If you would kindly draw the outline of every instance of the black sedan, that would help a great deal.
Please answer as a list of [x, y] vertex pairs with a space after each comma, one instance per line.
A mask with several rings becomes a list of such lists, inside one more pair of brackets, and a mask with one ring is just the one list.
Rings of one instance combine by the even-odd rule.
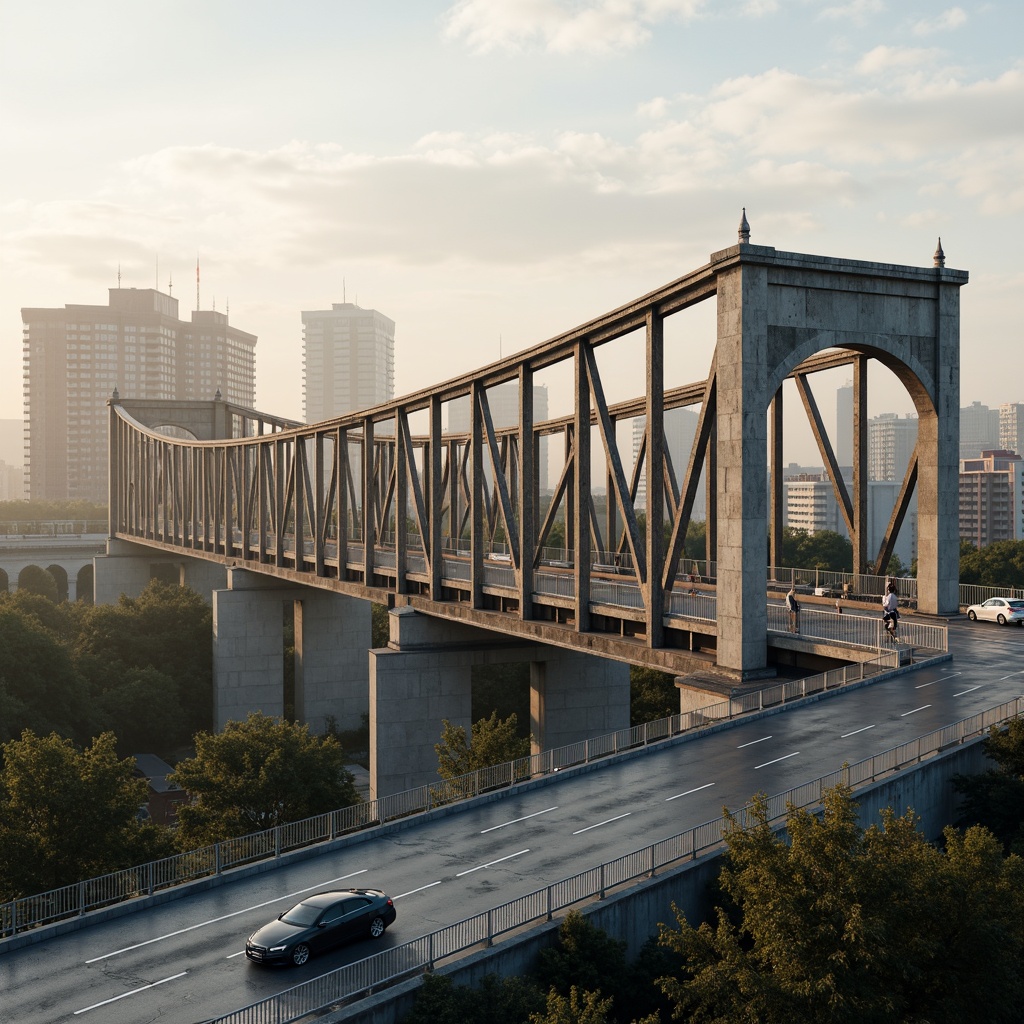
[[392, 900], [382, 891], [375, 889], [349, 889], [321, 893], [310, 896], [252, 934], [247, 940], [245, 952], [248, 959], [257, 963], [288, 963], [302, 966], [310, 956], [346, 941], [363, 937], [380, 938], [397, 916]]

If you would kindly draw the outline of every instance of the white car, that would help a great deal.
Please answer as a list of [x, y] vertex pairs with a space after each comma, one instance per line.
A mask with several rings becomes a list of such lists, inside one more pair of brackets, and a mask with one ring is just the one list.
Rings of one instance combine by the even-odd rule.
[[996, 621], [1001, 625], [1012, 623], [1024, 625], [1024, 599], [1011, 599], [999, 597], [993, 597], [980, 604], [972, 605], [967, 609], [967, 616], [971, 621], [982, 620]]

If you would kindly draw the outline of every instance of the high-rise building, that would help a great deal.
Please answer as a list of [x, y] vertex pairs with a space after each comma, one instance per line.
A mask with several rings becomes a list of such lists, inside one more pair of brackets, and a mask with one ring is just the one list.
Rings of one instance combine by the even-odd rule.
[[1024, 404], [1016, 403], [1006, 403], [1000, 405], [998, 409], [999, 442], [998, 446], [1001, 450], [1016, 452], [1024, 457]]
[[[681, 407], [665, 410], [663, 416], [664, 445], [670, 457], [677, 482], [681, 488], [688, 464], [699, 421], [699, 414], [692, 409]], [[706, 519], [706, 469], [702, 468], [691, 512], [691, 519], [695, 521]], [[644, 417], [636, 417], [633, 421], [632, 441], [633, 463], [635, 465], [644, 435], [646, 423]], [[635, 508], [646, 510], [646, 472], [639, 476], [635, 504]], [[627, 481], [630, 475], [627, 468]]]
[[978, 401], [973, 401], [970, 407], [960, 408], [960, 459], [978, 458], [983, 450], [989, 450], [1000, 447], [1000, 410], [994, 410]]
[[[514, 427], [519, 423], [519, 385], [515, 382], [508, 382], [487, 389], [486, 395], [493, 426], [496, 430]], [[447, 403], [446, 416], [446, 431], [453, 434], [465, 434], [470, 432], [471, 426], [469, 396], [463, 396]], [[544, 385], [533, 385], [533, 417], [536, 424], [548, 419], [549, 399], [548, 387]], [[548, 446], [542, 438], [538, 448], [538, 477], [540, 491], [546, 491], [549, 486], [548, 475], [549, 457]], [[489, 461], [484, 459], [485, 472], [489, 473]]]
[[331, 310], [302, 311], [304, 372], [303, 393], [304, 418], [307, 423], [313, 423], [388, 402], [394, 398], [394, 322], [376, 310], [361, 308], [353, 302], [333, 303]]
[[1024, 498], [1021, 493], [1024, 479], [1024, 459], [1013, 451], [999, 450], [985, 450], [978, 459], [961, 460], [959, 483], [959, 518], [961, 538], [968, 540], [979, 549], [995, 541], [1024, 539]]
[[192, 310], [190, 322], [178, 319], [178, 299], [154, 289], [111, 288], [107, 305], [67, 305], [62, 308], [22, 308], [27, 490], [31, 499], [107, 500], [108, 400], [116, 386], [122, 399], [212, 400], [218, 390], [226, 401], [249, 407], [254, 404], [256, 337], [229, 325], [226, 313]]
[[868, 479], [878, 481], [902, 481], [916, 444], [918, 425], [917, 417], [909, 414], [902, 418], [894, 413], [885, 413], [872, 418], [868, 425]]

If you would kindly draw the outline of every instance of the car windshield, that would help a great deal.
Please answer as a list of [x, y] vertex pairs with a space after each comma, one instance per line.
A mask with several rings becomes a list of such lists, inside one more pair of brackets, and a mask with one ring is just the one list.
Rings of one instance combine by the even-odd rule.
[[313, 924], [320, 913], [320, 908], [301, 903], [292, 908], [283, 915], [281, 920], [289, 924], [301, 926], [309, 926]]

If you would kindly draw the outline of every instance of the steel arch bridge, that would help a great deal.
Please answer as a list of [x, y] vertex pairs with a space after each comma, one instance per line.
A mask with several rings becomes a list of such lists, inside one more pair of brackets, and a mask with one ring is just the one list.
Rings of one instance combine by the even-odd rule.
[[[498, 631], [671, 671], [689, 671], [700, 657], [741, 679], [756, 677], [767, 666], [766, 588], [770, 566], [782, 561], [782, 383], [794, 380], [853, 544], [856, 573], [887, 563], [912, 493], [918, 494], [919, 608], [931, 612], [956, 611], [958, 570], [959, 290], [968, 274], [946, 268], [940, 246], [932, 267], [918, 268], [790, 253], [751, 244], [745, 217], [737, 244], [713, 255], [706, 265], [617, 309], [512, 357], [374, 408], [308, 426], [213, 402], [200, 428], [174, 403], [110, 400], [110, 536]], [[888, 367], [908, 390], [920, 419], [917, 445], [878, 552], [867, 549], [867, 367], [873, 359]], [[690, 306], [715, 300], [718, 338], [707, 379], [665, 390], [665, 321]], [[813, 373], [849, 365], [854, 380], [853, 487], [845, 483], [811, 388]], [[599, 349], [635, 332], [644, 333], [646, 392], [628, 401], [609, 403], [598, 361]], [[692, 593], [683, 545], [704, 469], [707, 482], [706, 558], [699, 568], [717, 594]], [[572, 413], [538, 421], [534, 406], [535, 377], [557, 363], [572, 367]], [[674, 460], [665, 439], [665, 412], [686, 406], [698, 412], [691, 451]], [[492, 388], [512, 384], [518, 393], [515, 425], [495, 425]], [[565, 460], [550, 498], [540, 477], [541, 445], [556, 445]], [[441, 410], [455, 400], [469, 401], [472, 414], [465, 433], [444, 432]], [[638, 457], [623, 458], [616, 426], [638, 417], [644, 422]], [[169, 437], [143, 422], [180, 427], [205, 440]], [[604, 504], [592, 481], [606, 480]], [[646, 508], [636, 507], [642, 481]]]

